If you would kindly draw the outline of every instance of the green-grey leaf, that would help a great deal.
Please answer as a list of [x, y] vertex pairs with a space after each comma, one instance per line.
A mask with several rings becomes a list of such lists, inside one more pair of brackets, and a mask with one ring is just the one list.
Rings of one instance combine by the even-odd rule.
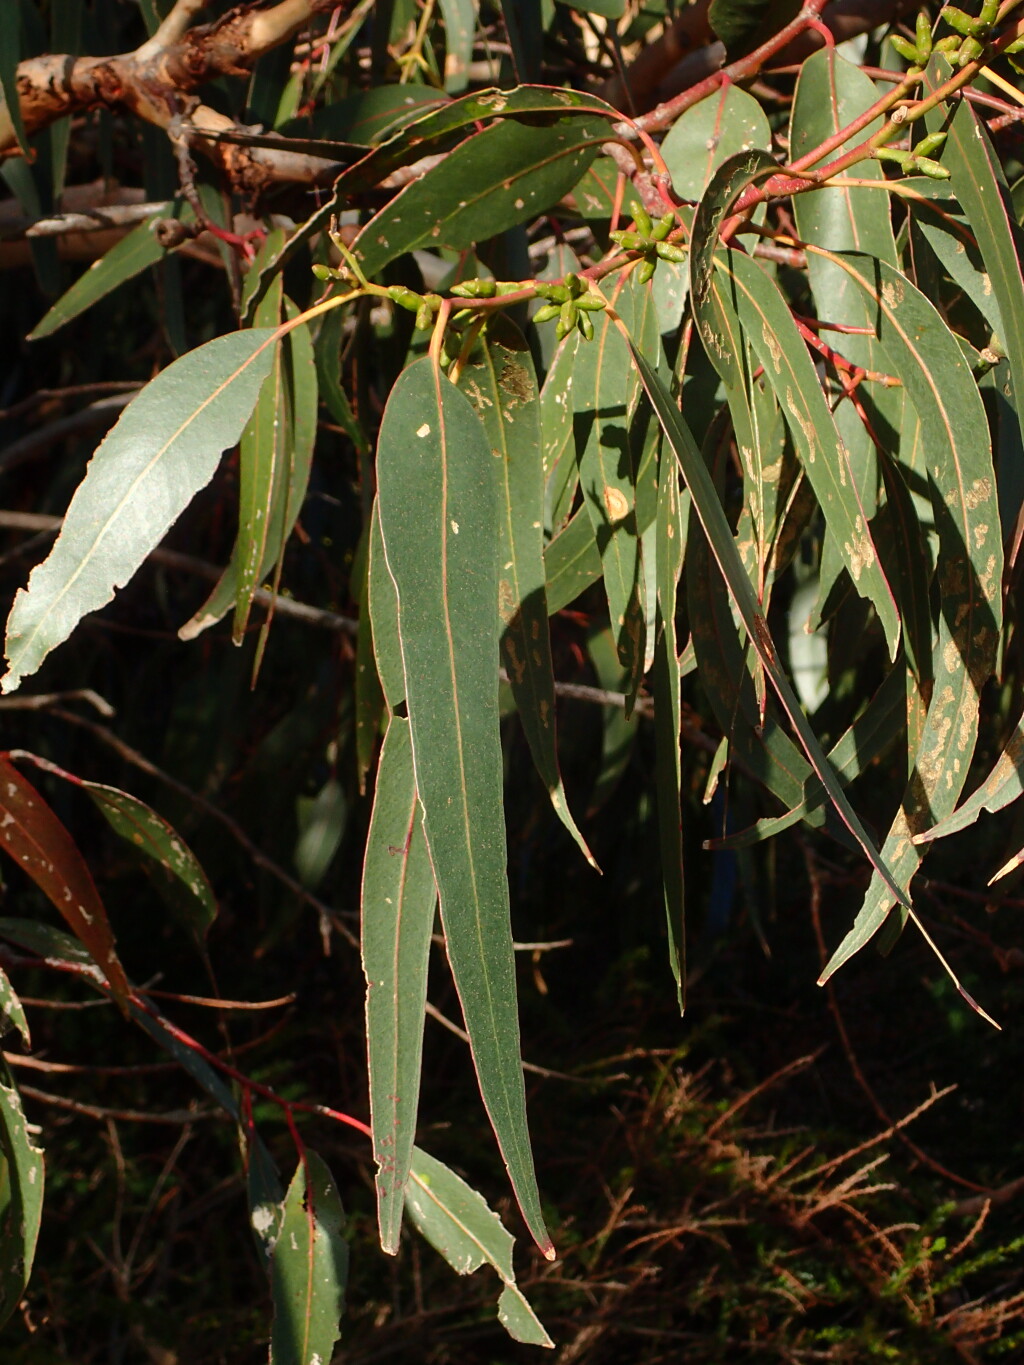
[[170, 824], [143, 802], [125, 792], [104, 784], [82, 781], [82, 785], [116, 833], [135, 849], [146, 856], [146, 866], [161, 873], [153, 878], [172, 911], [201, 948], [218, 912], [215, 897], [202, 867], [193, 853]]
[[839, 815], [865, 853], [871, 863], [901, 903], [906, 903], [905, 893], [899, 890], [843, 791], [820, 746], [783, 671], [770, 632], [738, 552], [727, 519], [702, 455], [674, 402], [642, 354], [633, 346], [633, 357], [662, 427], [678, 458], [696, 511], [751, 641], [812, 766], [823, 783]]
[[[897, 258], [883, 170], [879, 162], [869, 160], [858, 165], [858, 178], [869, 183], [861, 186], [827, 186], [793, 197], [793, 214], [802, 238], [826, 249], [862, 251], [896, 266]], [[812, 55], [801, 68], [791, 116], [790, 137], [793, 158], [807, 155], [866, 111], [877, 101], [877, 88], [868, 75], [829, 48]], [[864, 381], [856, 392], [875, 431], [870, 431], [851, 400], [835, 401], [834, 415], [865, 516], [870, 520], [875, 516], [879, 481], [878, 458], [873, 435], [899, 430], [903, 391]], [[842, 270], [825, 255], [809, 251], [807, 265], [809, 282], [820, 322], [872, 329], [874, 320], [865, 301]], [[884, 370], [883, 354], [875, 337], [821, 327], [822, 338], [850, 362], [873, 372]], [[825, 540], [819, 572], [818, 602], [810, 623], [814, 628], [844, 563], [841, 537], [830, 527]], [[879, 131], [880, 119], [855, 133], [833, 156]], [[839, 399], [837, 385], [830, 391]]]
[[813, 366], [781, 292], [750, 257], [731, 249], [719, 263], [720, 272], [729, 278], [738, 315], [745, 334], [777, 396], [791, 430], [801, 462], [858, 592], [872, 602], [885, 632], [891, 658], [895, 658], [900, 634], [900, 616], [872, 537], [869, 522], [870, 511], [863, 502], [848, 452], [841, 440]]
[[[883, 848], [883, 858], [905, 894], [895, 898], [910, 909], [907, 890], [924, 854], [912, 838], [952, 812], [965, 782], [976, 742], [980, 691], [991, 671], [1001, 616], [1002, 543], [987, 422], [981, 398], [958, 344], [928, 300], [903, 276], [883, 262], [853, 254], [836, 258], [876, 307], [876, 332], [894, 373], [900, 376], [920, 419], [939, 544], [939, 622], [932, 655], [932, 691], [911, 778]], [[877, 932], [893, 907], [892, 887], [874, 876], [853, 926], [831, 957], [820, 979], [826, 979]]]
[[551, 1348], [553, 1343], [516, 1286], [512, 1257], [514, 1240], [480, 1194], [442, 1163], [416, 1147], [407, 1198], [407, 1206], [410, 1217], [420, 1232], [459, 1274], [470, 1274], [486, 1262], [493, 1266], [503, 1281], [505, 1288], [499, 1301], [499, 1318], [514, 1339]]
[[427, 357], [406, 368], [392, 390], [381, 425], [377, 465], [380, 526], [388, 563], [398, 595], [400, 632], [417, 788], [439, 893], [447, 949], [462, 1007], [483, 1098], [526, 1222], [542, 1250], [551, 1249], [540, 1207], [526, 1120], [507, 879], [502, 767], [498, 711], [498, 469], [480, 420], [467, 400]]
[[[284, 337], [276, 349], [272, 366], [240, 439], [239, 531], [229, 564], [205, 603], [177, 633], [182, 640], [190, 640], [221, 619], [234, 606], [233, 641], [241, 645], [256, 590], [279, 561], [301, 510], [309, 480], [316, 433], [317, 403], [317, 374], [308, 327], [302, 325]], [[278, 324], [282, 302], [290, 316], [298, 310], [282, 294], [277, 281], [257, 308], [257, 324], [271, 328]]]
[[333, 1177], [323, 1160], [307, 1147], [299, 1163], [284, 1200], [281, 1227], [272, 1252], [270, 1269], [274, 1311], [269, 1365], [324, 1365], [332, 1359], [344, 1306], [350, 1250], [343, 1234], [345, 1217]]
[[539, 399], [535, 369], [526, 341], [514, 324], [499, 315], [489, 323], [480, 343], [461, 370], [458, 382], [480, 417], [498, 465], [500, 556], [498, 607], [502, 629], [500, 650], [535, 766], [548, 791], [555, 812], [588, 861], [598, 867], [569, 809], [557, 757], [555, 700], [543, 555], [544, 478]]
[[379, 503], [375, 498], [372, 514], [369, 555], [369, 569], [368, 594], [375, 660], [386, 704], [392, 714], [405, 699], [406, 691], [404, 667], [399, 636], [398, 601], [394, 582], [388, 563], [380, 530]]
[[[933, 109], [925, 120], [930, 131], [949, 130], [941, 152], [941, 164], [951, 172], [951, 186], [966, 215], [982, 256], [1001, 324], [1001, 339], [1010, 365], [1015, 395], [1024, 395], [1024, 274], [1021, 263], [1022, 243], [1005, 177], [985, 127], [966, 101], [960, 101], [950, 121], [945, 108]], [[926, 72], [925, 85], [933, 89], [952, 71], [945, 59], [937, 56]]]
[[27, 589], [19, 590], [8, 621], [6, 648], [9, 670], [0, 682], [3, 692], [14, 691], [24, 676], [35, 671], [50, 651], [67, 639], [83, 616], [104, 606], [134, 573], [195, 495], [212, 477], [222, 451], [236, 443], [272, 363], [271, 330], [240, 331], [213, 340], [171, 364], [136, 397], [96, 451], [68, 509], [61, 533], [47, 560], [32, 571]]
[[965, 803], [930, 829], [915, 836], [915, 843], [925, 843], [961, 831], [974, 823], [982, 812], [994, 813], [1006, 807], [1018, 798], [1024, 790], [1024, 715], [1015, 727], [1010, 739], [989, 776]]
[[714, 95], [695, 104], [678, 118], [665, 137], [661, 151], [671, 175], [674, 192], [682, 199], [696, 201], [700, 199], [714, 171], [729, 157], [754, 147], [769, 149], [771, 145], [771, 128], [759, 102], [738, 86], [729, 82]]
[[375, 275], [391, 260], [417, 247], [445, 246], [461, 250], [550, 209], [570, 190], [596, 155], [608, 130], [607, 121], [596, 114], [566, 116], [549, 127], [504, 120], [468, 138], [434, 168], [412, 182], [365, 226], [353, 247], [366, 274]]
[[[646, 597], [639, 537], [648, 525], [638, 525], [637, 469], [645, 431], [638, 431], [634, 421], [643, 391], [629, 360], [628, 347], [607, 312], [602, 312], [595, 325], [595, 338], [578, 351], [572, 395], [580, 482], [600, 556], [613, 633], [620, 660], [629, 671], [628, 692], [635, 692], [645, 661], [645, 615]], [[645, 351], [657, 357], [661, 343], [650, 290], [636, 283], [636, 271], [620, 274], [608, 296]]]
[[429, 951], [437, 894], [416, 791], [408, 720], [392, 715], [381, 751], [362, 877], [362, 956], [367, 985], [366, 1007], [371, 1121], [375, 1162], [378, 1217], [382, 1249], [393, 1255], [397, 1251], [416, 1128]]
[[681, 508], [677, 468], [674, 455], [664, 448], [660, 462], [657, 515], [657, 613], [653, 684], [655, 705], [657, 810], [670, 963], [677, 988], [677, 998], [681, 1015], [685, 1007], [686, 970], [685, 897], [683, 866], [681, 785], [682, 777], [680, 744], [681, 716], [679, 653], [676, 626], [676, 605], [678, 584], [685, 553], [685, 535], [689, 511], [689, 495]]
[[36, 340], [49, 336], [119, 286], [164, 258], [169, 252], [158, 240], [155, 231], [156, 224], [165, 217], [180, 217], [182, 221], [190, 221], [195, 217], [190, 209], [184, 208], [175, 213], [175, 207], [169, 204], [151, 218], [137, 226], [91, 265], [53, 305], [28, 336], [27, 340]]
[[31, 1048], [31, 1042], [29, 1028], [22, 1004], [14, 991], [6, 974], [0, 968], [0, 1038], [12, 1028], [16, 1029], [27, 1048]]
[[41, 1220], [44, 1179], [43, 1153], [31, 1142], [19, 1094], [7, 1063], [0, 1058], [0, 1326], [8, 1319], [18, 1306], [31, 1273]]
[[343, 173], [335, 183], [333, 195], [300, 225], [277, 254], [260, 273], [241, 321], [248, 326], [254, 309], [271, 281], [312, 235], [325, 229], [341, 207], [359, 193], [376, 187], [396, 169], [450, 147], [460, 134], [486, 120], [528, 118], [540, 123], [557, 119], [569, 113], [601, 113], [607, 121], [616, 121], [621, 117], [611, 106], [594, 96], [580, 92], [536, 86], [525, 86], [512, 90], [484, 89], [445, 103], [443, 107], [414, 120]]

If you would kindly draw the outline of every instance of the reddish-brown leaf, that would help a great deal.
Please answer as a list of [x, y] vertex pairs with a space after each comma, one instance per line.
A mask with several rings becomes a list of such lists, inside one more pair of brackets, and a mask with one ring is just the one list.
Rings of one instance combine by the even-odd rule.
[[114, 938], [105, 909], [81, 854], [65, 828], [37, 791], [5, 757], [0, 757], [0, 845], [35, 882], [53, 903], [104, 973], [117, 997], [126, 997], [131, 989], [116, 953]]

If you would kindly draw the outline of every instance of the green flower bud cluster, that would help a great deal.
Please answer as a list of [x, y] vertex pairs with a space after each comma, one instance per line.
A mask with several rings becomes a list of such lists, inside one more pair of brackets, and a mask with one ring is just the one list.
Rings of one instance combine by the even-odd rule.
[[537, 324], [556, 319], [556, 337], [560, 340], [577, 328], [586, 340], [591, 340], [595, 334], [591, 313], [603, 310], [605, 301], [589, 290], [588, 282], [577, 275], [570, 272], [561, 283], [548, 284], [541, 282], [535, 283], [535, 292], [538, 297], [548, 300], [534, 315], [532, 321]]
[[523, 282], [509, 281], [497, 281], [490, 279], [471, 279], [451, 287], [449, 292], [456, 297], [470, 299], [488, 299], [520, 292], [525, 288]]
[[926, 66], [933, 50], [933, 42], [931, 20], [927, 12], [923, 10], [918, 13], [916, 22], [915, 41], [910, 41], [898, 34], [890, 34], [889, 41], [894, 50], [908, 62], [912, 70], [920, 72]]
[[686, 260], [686, 251], [681, 247], [666, 240], [676, 221], [674, 213], [668, 211], [655, 223], [642, 205], [637, 204], [634, 209], [635, 230], [616, 231], [610, 234], [612, 240], [625, 250], [639, 251], [643, 258], [636, 277], [641, 284], [648, 282], [653, 276], [658, 258], [677, 264]]
[[443, 302], [439, 295], [432, 293], [422, 296], [404, 286], [396, 285], [388, 288], [387, 293], [394, 303], [406, 310], [416, 314], [415, 326], [417, 330], [429, 330], [433, 325], [435, 317]]
[[348, 271], [343, 268], [335, 268], [325, 264], [316, 263], [312, 267], [312, 272], [317, 279], [323, 282], [334, 281], [343, 281], [351, 283], [352, 278]]
[[904, 174], [921, 174], [936, 180], [947, 179], [951, 176], [949, 170], [933, 159], [931, 154], [940, 150], [947, 137], [946, 132], [936, 132], [927, 135], [919, 141], [912, 151], [903, 151], [886, 147], [875, 147], [874, 152], [875, 159], [890, 162], [898, 165]]
[[941, 16], [960, 38], [951, 35], [936, 46], [961, 68], [983, 56], [985, 44], [998, 18], [999, 0], [984, 0], [980, 14], [976, 17], [953, 5], [946, 5], [941, 11]]

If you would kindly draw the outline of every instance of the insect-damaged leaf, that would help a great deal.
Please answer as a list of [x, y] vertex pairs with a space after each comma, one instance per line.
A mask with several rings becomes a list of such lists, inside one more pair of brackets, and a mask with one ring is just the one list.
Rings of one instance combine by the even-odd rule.
[[55, 906], [107, 978], [114, 993], [123, 999], [130, 987], [116, 953], [114, 938], [105, 909], [81, 854], [63, 825], [36, 790], [6, 758], [0, 756], [0, 845], [35, 882]]
[[538, 391], [532, 358], [523, 336], [513, 324], [499, 315], [489, 323], [480, 343], [460, 372], [459, 383], [480, 417], [498, 465], [500, 556], [498, 607], [502, 626], [501, 653], [536, 768], [548, 791], [555, 812], [589, 862], [597, 865], [569, 809], [558, 765], [554, 690], [543, 555], [544, 476]]
[[32, 571], [27, 589], [19, 590], [8, 622], [6, 648], [9, 670], [0, 682], [4, 693], [15, 690], [24, 676], [35, 671], [49, 652], [68, 638], [83, 616], [102, 607], [128, 581], [195, 495], [211, 478], [223, 450], [236, 443], [272, 362], [271, 331], [262, 329], [231, 333], [197, 348], [165, 369], [133, 400], [93, 456], [65, 516], [62, 531], [47, 560]]
[[462, 250], [551, 208], [570, 190], [596, 155], [608, 130], [607, 120], [593, 114], [567, 116], [546, 127], [504, 120], [468, 138], [434, 168], [412, 182], [367, 224], [353, 246], [365, 273], [372, 276], [397, 257], [417, 247], [446, 246]]
[[414, 1141], [420, 1079], [429, 951], [437, 894], [422, 825], [422, 812], [417, 798], [408, 720], [392, 715], [380, 756], [362, 878], [362, 956], [367, 985], [366, 1005], [370, 1101], [381, 1248], [396, 1255]]
[[19, 750], [17, 756], [87, 792], [113, 830], [137, 853], [143, 855], [142, 863], [173, 913], [202, 950], [209, 927], [217, 917], [217, 903], [202, 866], [169, 822], [136, 797], [111, 786], [85, 780], [34, 754]]
[[269, 1365], [324, 1365], [332, 1359], [345, 1299], [350, 1251], [343, 1234], [344, 1213], [333, 1178], [322, 1158], [306, 1148], [285, 1196], [280, 1230], [272, 1252], [270, 1270], [274, 1309]]
[[[893, 371], [901, 378], [921, 423], [935, 523], [939, 539], [939, 619], [933, 647], [931, 695], [908, 786], [881, 853], [894, 878], [906, 892], [924, 854], [912, 838], [952, 812], [965, 782], [976, 742], [980, 691], [991, 671], [1001, 616], [1002, 545], [988, 427], [980, 395], [957, 343], [927, 299], [907, 279], [883, 262], [852, 255], [835, 257], [875, 306], [877, 335]], [[874, 876], [852, 928], [832, 956], [820, 979], [825, 980], [880, 929], [897, 898], [910, 910], [906, 894], [894, 899], [891, 886]]]
[[869, 510], [864, 504], [846, 447], [842, 444], [809, 355], [779, 289], [750, 257], [736, 251], [715, 255], [718, 230], [740, 191], [777, 168], [767, 153], [754, 150], [728, 158], [715, 173], [694, 217], [695, 250], [691, 254], [691, 291], [698, 330], [712, 363], [729, 385], [740, 384], [744, 349], [750, 344], [776, 393], [804, 468], [857, 590], [873, 604], [885, 631], [891, 659], [895, 657], [900, 631], [900, 617], [868, 527]]
[[477, 413], [428, 357], [406, 368], [391, 392], [381, 425], [377, 464], [380, 525], [387, 562], [398, 596], [399, 624], [416, 781], [439, 895], [447, 946], [483, 1097], [525, 1219], [542, 1251], [551, 1249], [541, 1212], [527, 1128], [509, 906], [498, 707], [498, 468]]
[[18, 1306], [31, 1273], [40, 1225], [43, 1201], [44, 1167], [42, 1151], [32, 1143], [17, 1088], [6, 1062], [0, 1060], [0, 1326], [6, 1321]]
[[495, 1267], [504, 1284], [498, 1307], [499, 1319], [513, 1338], [529, 1344], [552, 1347], [553, 1343], [516, 1285], [512, 1257], [514, 1240], [480, 1194], [442, 1163], [417, 1147], [413, 1154], [413, 1164], [407, 1199], [408, 1214], [421, 1233], [459, 1274], [470, 1274], [486, 1262]]
[[634, 360], [663, 429], [677, 457], [692, 498], [692, 504], [751, 641], [812, 766], [825, 787], [839, 815], [885, 883], [901, 903], [906, 903], [905, 893], [898, 890], [873, 843], [845, 795], [806, 718], [782, 667], [766, 622], [733, 539], [732, 532], [701, 453], [679, 411], [652, 368], [635, 346], [631, 346]]

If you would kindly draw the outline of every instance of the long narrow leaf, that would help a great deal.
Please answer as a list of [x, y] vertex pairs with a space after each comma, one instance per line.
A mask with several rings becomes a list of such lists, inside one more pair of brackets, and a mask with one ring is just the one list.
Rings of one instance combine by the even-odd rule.
[[890, 881], [874, 877], [853, 926], [832, 956], [821, 978], [825, 980], [882, 927], [896, 899], [909, 908], [909, 884], [924, 855], [912, 838], [952, 812], [965, 782], [976, 742], [980, 691], [992, 669], [1001, 616], [1002, 544], [987, 423], [981, 399], [958, 344], [927, 299], [896, 270], [871, 258], [835, 255], [836, 259], [875, 306], [877, 335], [894, 371], [900, 376], [920, 419], [940, 547], [939, 584], [940, 616], [932, 656], [932, 692], [910, 781], [883, 848], [883, 858], [905, 894], [893, 899]]
[[416, 779], [440, 901], [447, 946], [483, 1098], [525, 1219], [542, 1251], [551, 1251], [540, 1207], [526, 1120], [507, 879], [502, 770], [497, 699], [498, 627], [498, 470], [480, 421], [470, 404], [427, 357], [405, 369], [391, 392], [380, 430], [377, 467], [380, 526], [387, 560], [398, 594], [400, 632]]
[[197, 348], [168, 367], [135, 398], [97, 450], [65, 516], [62, 531], [47, 560], [32, 571], [27, 589], [19, 590], [8, 621], [6, 648], [9, 670], [0, 682], [3, 692], [14, 691], [24, 676], [35, 671], [49, 652], [67, 639], [83, 616], [104, 606], [134, 573], [195, 495], [211, 479], [222, 451], [236, 442], [272, 363], [271, 330], [233, 332]]
[[447, 1167], [417, 1147], [413, 1155], [413, 1167], [407, 1199], [410, 1217], [424, 1237], [434, 1246], [458, 1274], [469, 1274], [488, 1262], [497, 1271], [504, 1284], [498, 1307], [498, 1317], [513, 1339], [550, 1348], [554, 1345], [516, 1284], [512, 1259], [514, 1240], [480, 1194]]
[[597, 865], [569, 809], [558, 765], [555, 700], [543, 555], [543, 517], [544, 485], [538, 391], [533, 362], [524, 338], [511, 322], [498, 316], [491, 323], [459, 377], [459, 385], [477, 411], [498, 463], [500, 564], [498, 607], [502, 627], [501, 654], [535, 765], [560, 820], [592, 867]]
[[408, 720], [392, 715], [380, 756], [362, 877], [362, 956], [367, 985], [366, 1007], [371, 1121], [375, 1162], [379, 1227], [382, 1249], [396, 1255], [415, 1136], [429, 952], [437, 894], [422, 825], [422, 814], [416, 791]]
[[338, 1336], [348, 1276], [349, 1246], [343, 1234], [344, 1214], [333, 1177], [319, 1155], [306, 1149], [285, 1196], [280, 1230], [272, 1252], [270, 1269], [274, 1306], [274, 1316], [269, 1365], [323, 1365], [331, 1360]]
[[633, 358], [662, 427], [679, 461], [696, 511], [751, 641], [816, 773], [825, 787], [840, 816], [884, 882], [901, 903], [906, 903], [905, 893], [897, 887], [868, 834], [847, 799], [818, 742], [783, 671], [766, 622], [741, 561], [728, 522], [700, 452], [677, 407], [642, 354], [631, 345]]
[[106, 911], [80, 852], [64, 826], [36, 790], [8, 760], [0, 756], [0, 845], [38, 885], [81, 941], [107, 979], [116, 995], [123, 999], [129, 992], [128, 982], [116, 952], [114, 937]]
[[33, 1144], [14, 1079], [6, 1062], [0, 1059], [0, 1326], [10, 1317], [20, 1302], [31, 1273], [41, 1221], [44, 1187], [44, 1165], [42, 1151]]

